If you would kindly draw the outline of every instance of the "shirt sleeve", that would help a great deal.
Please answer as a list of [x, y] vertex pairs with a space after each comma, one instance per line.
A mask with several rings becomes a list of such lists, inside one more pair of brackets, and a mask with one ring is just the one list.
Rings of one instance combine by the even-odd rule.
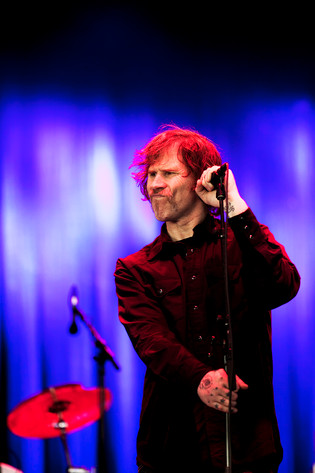
[[115, 278], [119, 309], [119, 319], [124, 326], [135, 349], [140, 358], [153, 373], [164, 380], [192, 390], [195, 392], [202, 378], [211, 368], [198, 360], [178, 339], [169, 327], [165, 317], [156, 300], [149, 294], [145, 286], [132, 268], [128, 267], [123, 260], [119, 259], [116, 265]]
[[240, 246], [243, 256], [244, 271], [247, 277], [246, 278], [249, 283], [252, 296], [256, 301], [269, 310], [273, 309], [281, 305], [286, 303], [295, 297], [300, 287], [300, 276], [295, 266], [290, 260], [283, 246], [277, 242], [267, 226], [260, 224], [257, 220], [251, 209], [247, 209], [246, 211], [239, 215], [229, 219], [229, 224]]

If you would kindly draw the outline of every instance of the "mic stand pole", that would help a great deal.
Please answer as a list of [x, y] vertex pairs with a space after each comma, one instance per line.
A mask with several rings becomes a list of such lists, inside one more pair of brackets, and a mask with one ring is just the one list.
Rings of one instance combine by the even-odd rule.
[[[230, 315], [229, 290], [228, 285], [227, 254], [227, 224], [224, 218], [224, 208], [223, 203], [226, 198], [224, 184], [224, 176], [220, 176], [217, 188], [216, 196], [219, 201], [220, 205], [221, 233], [220, 232], [222, 260], [224, 273], [225, 295], [225, 312], [226, 340], [224, 340], [225, 348], [224, 360], [225, 370], [228, 376], [229, 396], [229, 409], [226, 415], [226, 464], [225, 473], [232, 473], [232, 462], [231, 439], [231, 400], [232, 390], [235, 389], [235, 382], [233, 362], [233, 345], [231, 324]], [[226, 200], [226, 207], [228, 207], [228, 203]]]
[[76, 315], [78, 315], [90, 331], [95, 341], [95, 345], [99, 351], [97, 355], [93, 357], [98, 364], [98, 385], [100, 389], [99, 403], [100, 417], [98, 427], [98, 473], [107, 473], [107, 468], [105, 456], [105, 441], [104, 432], [105, 424], [104, 420], [105, 406], [105, 362], [110, 361], [113, 365], [115, 369], [120, 370], [120, 368], [114, 358], [114, 354], [107, 345], [104, 339], [103, 340], [96, 330], [88, 320], [85, 315], [77, 306], [73, 306], [73, 310]]

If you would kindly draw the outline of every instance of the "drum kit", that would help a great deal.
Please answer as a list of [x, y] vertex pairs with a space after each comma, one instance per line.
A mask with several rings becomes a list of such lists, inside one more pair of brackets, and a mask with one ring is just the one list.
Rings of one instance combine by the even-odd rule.
[[9, 428], [15, 435], [32, 439], [47, 439], [57, 437], [61, 439], [66, 459], [68, 473], [89, 473], [84, 469], [73, 467], [67, 441], [67, 435], [91, 424], [99, 420], [98, 436], [99, 452], [99, 471], [103, 473], [107, 470], [104, 455], [104, 414], [110, 407], [112, 403], [112, 395], [109, 389], [104, 387], [105, 375], [105, 362], [110, 361], [116, 370], [121, 370], [115, 359], [114, 355], [103, 338], [97, 332], [84, 313], [78, 306], [77, 288], [72, 287], [70, 291], [70, 297], [69, 301], [74, 319], [68, 331], [72, 334], [78, 332], [75, 319], [79, 318], [89, 330], [91, 334], [98, 352], [94, 359], [98, 365], [98, 387], [92, 388], [86, 388], [79, 384], [68, 384], [54, 387], [50, 387], [17, 405], [9, 414], [7, 418], [7, 424]]
[[[79, 471], [84, 472], [88, 470], [73, 468], [67, 441], [67, 434], [74, 432], [93, 423], [101, 418], [102, 412], [106, 411], [110, 408], [112, 401], [112, 396], [110, 391], [106, 388], [85, 388], [79, 384], [68, 384], [55, 387], [51, 387], [19, 404], [11, 411], [7, 418], [7, 424], [9, 428], [15, 435], [32, 439], [47, 439], [57, 437], [61, 439], [66, 457], [68, 472]], [[100, 408], [100, 398], [103, 405], [103, 409]]]

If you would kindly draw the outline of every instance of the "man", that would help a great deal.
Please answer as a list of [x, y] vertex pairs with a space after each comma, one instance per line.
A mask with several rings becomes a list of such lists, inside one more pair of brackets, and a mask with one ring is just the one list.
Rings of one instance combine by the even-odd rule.
[[215, 215], [219, 202], [210, 178], [221, 164], [221, 158], [213, 143], [198, 133], [176, 127], [169, 127], [152, 139], [136, 156], [133, 164], [138, 169], [133, 174], [145, 198], [149, 199], [156, 219], [164, 223], [160, 234], [153, 242], [134, 254], [118, 260], [115, 273], [120, 320], [124, 325], [136, 351], [147, 367], [137, 445], [137, 466], [142, 473], [189, 472], [224, 472], [226, 463], [226, 413], [230, 411], [233, 472], [272, 473], [277, 472], [282, 455], [273, 397], [270, 310], [289, 301], [297, 294], [300, 281], [299, 274], [281, 246], [265, 226], [260, 224], [239, 194], [232, 171], [228, 171], [225, 207], [228, 217], [227, 248], [228, 280], [235, 374], [235, 384], [230, 390], [224, 361], [226, 354], [225, 295], [219, 219]]

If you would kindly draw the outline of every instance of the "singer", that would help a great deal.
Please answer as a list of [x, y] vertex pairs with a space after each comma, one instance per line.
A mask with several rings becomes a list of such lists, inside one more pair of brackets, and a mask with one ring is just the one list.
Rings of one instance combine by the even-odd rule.
[[152, 242], [136, 253], [117, 261], [115, 277], [119, 308], [119, 317], [127, 332], [137, 353], [147, 368], [145, 378], [139, 430], [137, 440], [137, 466], [140, 473], [194, 473], [201, 472], [224, 473], [226, 466], [226, 412], [231, 412], [232, 473], [276, 473], [282, 458], [282, 452], [273, 397], [271, 334], [271, 310], [291, 300], [298, 292], [300, 279], [297, 269], [267, 227], [259, 223], [238, 191], [233, 172], [229, 169], [225, 209], [228, 220], [227, 239], [227, 257], [235, 374], [235, 384], [230, 391], [224, 362], [226, 342], [224, 283], [220, 235], [219, 203], [212, 177], [214, 172], [224, 173], [219, 152], [211, 141], [195, 131], [168, 126], [154, 137], [143, 149], [136, 153], [132, 166], [136, 168], [133, 175], [145, 199], [149, 200], [156, 219], [163, 222], [160, 235]]

